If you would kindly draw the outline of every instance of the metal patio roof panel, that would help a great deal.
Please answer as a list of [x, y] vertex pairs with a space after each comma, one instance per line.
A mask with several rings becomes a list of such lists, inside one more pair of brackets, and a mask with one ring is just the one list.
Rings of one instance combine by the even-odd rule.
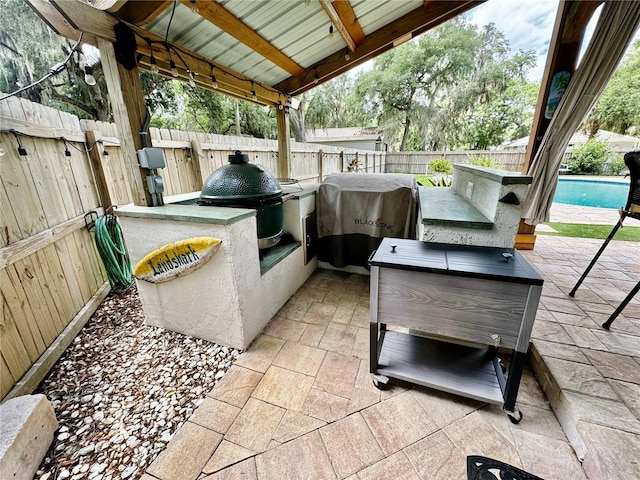
[[425, 3], [421, 0], [407, 0], [397, 1], [375, 2], [368, 0], [351, 1], [351, 4], [365, 35], [368, 35], [397, 19], [421, 7]]

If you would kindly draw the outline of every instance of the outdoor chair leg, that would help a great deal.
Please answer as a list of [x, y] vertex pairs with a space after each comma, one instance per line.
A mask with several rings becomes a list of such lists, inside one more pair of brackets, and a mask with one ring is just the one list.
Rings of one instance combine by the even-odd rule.
[[622, 225], [623, 220], [626, 216], [626, 212], [622, 212], [620, 220], [616, 224], [611, 232], [604, 242], [601, 247], [592, 260], [574, 287], [569, 294], [570, 297], [574, 297], [577, 290], [584, 280], [612, 238], [613, 238], [617, 231]]
[[602, 327], [608, 330], [615, 319], [621, 312], [635, 295], [640, 291], [640, 280], [627, 296], [621, 303], [606, 322], [602, 324]]

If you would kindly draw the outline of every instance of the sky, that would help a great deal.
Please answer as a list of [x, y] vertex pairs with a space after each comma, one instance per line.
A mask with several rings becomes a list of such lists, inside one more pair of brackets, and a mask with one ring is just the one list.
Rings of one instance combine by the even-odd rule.
[[467, 17], [469, 21], [480, 26], [493, 22], [498, 30], [505, 34], [510, 43], [512, 52], [516, 52], [520, 49], [525, 50], [535, 50], [537, 58], [537, 64], [529, 73], [528, 80], [536, 83], [540, 82], [543, 74], [548, 50], [559, 2], [558, 0], [490, 0], [468, 12]]

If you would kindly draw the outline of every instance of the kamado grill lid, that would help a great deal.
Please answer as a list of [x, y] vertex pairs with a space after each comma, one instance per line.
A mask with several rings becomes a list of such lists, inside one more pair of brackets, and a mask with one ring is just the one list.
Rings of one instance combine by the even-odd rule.
[[259, 165], [249, 163], [249, 156], [239, 151], [228, 156], [229, 164], [222, 167], [213, 172], [206, 180], [202, 189], [200, 198], [203, 203], [221, 201], [248, 199], [261, 199], [282, 196], [282, 191], [280, 185], [276, 178], [263, 167]]

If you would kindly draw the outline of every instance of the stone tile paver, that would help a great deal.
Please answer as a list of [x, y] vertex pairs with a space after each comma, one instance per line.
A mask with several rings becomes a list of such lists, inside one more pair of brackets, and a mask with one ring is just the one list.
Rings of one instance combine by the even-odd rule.
[[579, 327], [571, 325], [564, 325], [563, 328], [571, 338], [573, 344], [580, 348], [598, 350], [606, 350], [605, 345], [593, 334], [591, 329], [583, 327]]
[[576, 419], [617, 429], [622, 431], [640, 434], [640, 422], [624, 404], [622, 401], [616, 401], [603, 398], [599, 398], [572, 392], [563, 392], [571, 406], [572, 412]]
[[280, 422], [273, 436], [273, 440], [284, 443], [318, 429], [325, 425], [326, 422], [301, 413], [291, 411], [287, 411]]
[[613, 390], [605, 378], [600, 374], [596, 368], [591, 365], [580, 364], [563, 360], [552, 358], [548, 358], [545, 362], [551, 373], [556, 380], [561, 389], [565, 389], [589, 395], [617, 400], [618, 396]]
[[349, 403], [349, 399], [315, 389], [311, 389], [302, 408], [302, 413], [321, 420], [328, 423], [335, 421], [347, 415], [347, 407]]
[[222, 434], [226, 433], [229, 427], [233, 422], [240, 411], [240, 408], [234, 406], [224, 402], [212, 398], [206, 397], [189, 420], [199, 425]]
[[613, 380], [611, 382], [612, 387], [620, 397], [623, 403], [629, 408], [636, 418], [640, 419], [640, 386], [639, 384]]
[[483, 403], [475, 400], [457, 396], [436, 390], [423, 387], [418, 387], [410, 392], [429, 416], [440, 429], [462, 418], [477, 409], [481, 407]]
[[323, 337], [319, 344], [319, 348], [347, 355], [351, 355], [358, 330], [358, 327], [333, 323], [331, 323], [327, 328]]
[[360, 364], [360, 359], [332, 352], [328, 352], [324, 360], [316, 377], [313, 388], [344, 397], [349, 398], [353, 391]]
[[573, 362], [588, 364], [590, 363], [588, 359], [582, 351], [582, 350], [574, 345], [570, 345], [537, 339], [536, 340], [533, 347], [537, 352], [544, 357], [551, 357], [566, 360]]
[[533, 433], [522, 430], [514, 429], [513, 434], [517, 450], [522, 463], [522, 469], [546, 480], [588, 480], [571, 447], [564, 441]]
[[217, 473], [202, 478], [199, 480], [236, 480], [240, 479], [245, 480], [258, 480], [255, 461], [252, 457], [246, 460], [231, 466]]
[[584, 350], [584, 353], [594, 367], [605, 377], [611, 379], [615, 379], [640, 384], [640, 369], [632, 357], [609, 352], [589, 350]]
[[270, 336], [293, 342], [299, 341], [305, 329], [305, 325], [303, 323], [278, 316], [277, 316], [268, 324], [263, 333]]
[[466, 455], [481, 455], [496, 459], [517, 467], [522, 469], [518, 454], [514, 444], [487, 421], [476, 411], [475, 411], [459, 420], [443, 428], [443, 430], [455, 445]]
[[466, 478], [466, 454], [458, 447], [448, 437], [443, 430], [439, 430], [416, 443], [404, 449], [404, 451], [416, 471], [422, 480], [441, 480], [462, 479]]
[[638, 341], [638, 337], [616, 332], [612, 326], [612, 331], [598, 330], [593, 330], [593, 334], [604, 344], [609, 351], [640, 358], [640, 342]]
[[323, 325], [305, 324], [305, 329], [298, 343], [305, 345], [317, 348], [325, 332], [327, 327]]
[[331, 462], [336, 472], [340, 478], [344, 478], [365, 468], [383, 459], [384, 455], [368, 426], [360, 413], [356, 413], [329, 425], [322, 427], [319, 431]]
[[235, 364], [249, 369], [264, 373], [269, 367], [286, 341], [284, 340], [266, 335], [260, 335], [246, 351], [236, 359]]
[[290, 409], [296, 411], [301, 411], [303, 405], [314, 381], [313, 377], [272, 365], [267, 371], [251, 396], [263, 401], [286, 409]]
[[283, 347], [274, 361], [273, 365], [304, 374], [310, 376], [315, 376], [319, 369], [326, 354], [326, 351], [292, 342], [287, 342]]
[[319, 433], [315, 431], [274, 448], [256, 457], [256, 467], [259, 480], [279, 479], [283, 480], [318, 479], [332, 480], [336, 478], [336, 476]]
[[585, 440], [588, 446], [588, 452], [582, 466], [589, 479], [625, 480], [640, 478], [640, 461], [638, 461], [640, 449], [640, 436], [594, 424], [585, 422], [578, 424], [578, 430]]
[[263, 374], [252, 370], [240, 367], [233, 364], [222, 378], [211, 391], [208, 396], [222, 401], [238, 407], [242, 408], [250, 397], [263, 375]]
[[202, 470], [203, 473], [209, 475], [248, 458], [253, 456], [257, 453], [253, 451], [232, 443], [226, 440], [222, 440], [212, 456]]
[[398, 480], [421, 480], [404, 452], [401, 451], [389, 456], [377, 463], [358, 472], [357, 477], [358, 480], [387, 480], [391, 479]]
[[149, 474], [161, 480], [195, 480], [222, 439], [222, 435], [200, 426], [191, 422], [186, 422], [176, 433], [170, 443], [171, 447], [161, 452], [147, 470]]
[[254, 398], [250, 398], [230, 428], [225, 436], [227, 440], [254, 451], [261, 452], [267, 449], [281, 420], [285, 413], [285, 409], [264, 402]]
[[438, 427], [409, 390], [401, 394], [376, 404], [362, 411], [361, 413], [386, 456], [398, 451], [428, 435], [436, 431]]

